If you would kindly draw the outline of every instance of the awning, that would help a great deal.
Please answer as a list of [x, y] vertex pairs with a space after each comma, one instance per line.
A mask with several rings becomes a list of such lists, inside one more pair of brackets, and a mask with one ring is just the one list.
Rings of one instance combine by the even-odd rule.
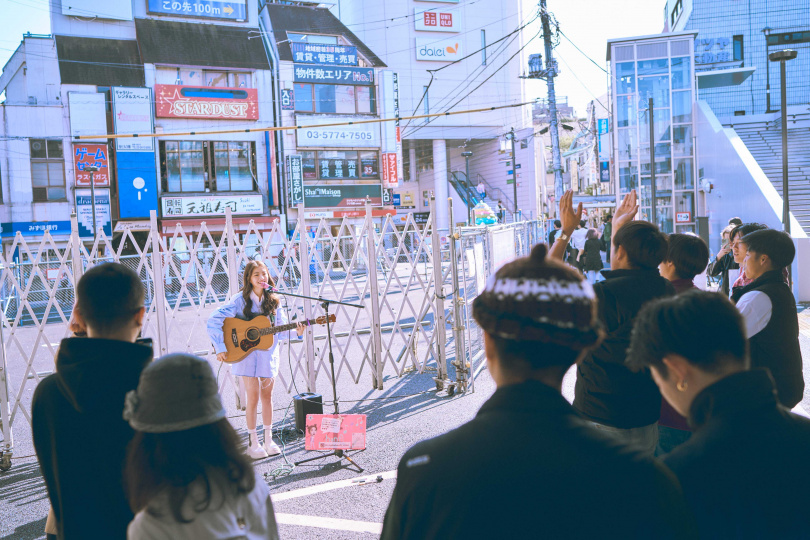
[[269, 64], [259, 29], [231, 26], [178, 22], [135, 18], [137, 40], [144, 63], [195, 66], [270, 70]]
[[756, 69], [755, 67], [745, 67], [743, 68], [724, 69], [707, 71], [700, 71], [696, 72], [698, 89], [706, 89], [739, 85], [750, 77]]
[[[214, 217], [199, 219], [165, 219], [159, 220], [163, 236], [169, 236], [173, 235], [178, 224], [182, 226], [183, 233], [195, 232], [199, 231], [202, 223], [206, 223], [206, 227], [209, 232], [224, 232], [226, 221], [224, 217], [214, 216]], [[251, 221], [254, 225], [253, 228], [259, 231], [269, 229], [273, 226], [273, 224], [280, 221], [279, 216], [256, 216], [254, 217], [234, 217], [232, 220], [235, 232], [247, 232], [251, 227]]]
[[75, 84], [105, 86], [141, 87], [145, 85], [143, 64], [141, 60], [137, 42], [133, 40], [119, 40], [55, 35], [61, 80], [62, 84]]

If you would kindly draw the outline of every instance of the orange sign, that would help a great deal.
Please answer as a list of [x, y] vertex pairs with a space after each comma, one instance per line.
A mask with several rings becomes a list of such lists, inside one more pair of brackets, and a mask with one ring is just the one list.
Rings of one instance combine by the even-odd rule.
[[93, 182], [96, 187], [110, 187], [110, 181], [108, 163], [108, 149], [106, 144], [73, 144], [74, 154], [75, 182], [76, 187], [91, 187], [90, 172], [85, 170], [89, 166], [95, 167], [99, 170], [93, 172]]
[[253, 88], [198, 87], [156, 84], [155, 88], [156, 104], [156, 116], [166, 118], [199, 118], [239, 120], [258, 120], [259, 116], [257, 90]]
[[384, 187], [394, 188], [398, 187], [398, 174], [397, 153], [382, 153], [382, 169], [383, 183]]

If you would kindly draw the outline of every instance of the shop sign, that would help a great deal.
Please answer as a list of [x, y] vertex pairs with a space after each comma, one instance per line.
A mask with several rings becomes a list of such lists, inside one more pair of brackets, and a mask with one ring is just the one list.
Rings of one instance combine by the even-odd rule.
[[414, 192], [410, 191], [402, 191], [394, 194], [394, 205], [399, 207], [401, 209], [410, 209], [415, 208], [415, 197]]
[[600, 182], [610, 182], [610, 173], [609, 162], [603, 160], [600, 164]]
[[[153, 134], [152, 99], [152, 93], [150, 88], [137, 88], [116, 87], [112, 89], [112, 100], [115, 134]], [[116, 139], [116, 150], [121, 151], [145, 151], [150, 152], [154, 151], [154, 137], [130, 137]]]
[[689, 223], [692, 221], [691, 218], [691, 212], [676, 212], [676, 223]]
[[[93, 198], [89, 189], [76, 190], [75, 201], [76, 199], [76, 211], [79, 230], [79, 236], [83, 238], [91, 238], [94, 236], [93, 217]], [[110, 207], [110, 196], [108, 190], [96, 190], [95, 195], [96, 230], [99, 236], [102, 230], [108, 238], [112, 236], [112, 225]]]
[[382, 186], [378, 184], [356, 184], [350, 185], [345, 184], [341, 185], [304, 185], [304, 204], [306, 208], [353, 208], [364, 207], [368, 197], [372, 205], [379, 206], [383, 205], [382, 192]]
[[316, 64], [336, 66], [358, 66], [357, 48], [353, 46], [301, 43], [292, 43], [291, 45], [293, 60], [296, 63]]
[[234, 196], [166, 196], [161, 198], [162, 215], [164, 218], [181, 217], [220, 216], [225, 215], [226, 208], [230, 208], [233, 215], [252, 214], [259, 214], [263, 213], [262, 195], [236, 195]]
[[427, 223], [431, 212], [415, 212], [411, 214], [415, 224], [420, 225], [428, 224]]
[[156, 116], [166, 118], [196, 118], [242, 120], [255, 120], [259, 119], [258, 92], [256, 88], [233, 88], [184, 86], [155, 84], [155, 90], [157, 98], [156, 109]]
[[383, 183], [384, 187], [394, 188], [398, 187], [398, 176], [397, 153], [384, 153], [381, 155], [382, 163]]
[[731, 45], [731, 39], [726, 36], [721, 38], [699, 38], [695, 40], [695, 64], [704, 64], [730, 62], [733, 60]]
[[90, 172], [86, 172], [85, 168], [89, 166], [95, 167], [99, 170], [93, 172], [93, 182], [96, 187], [110, 187], [110, 181], [108, 163], [108, 150], [106, 144], [73, 144], [74, 154], [75, 185], [78, 187], [90, 187], [90, 180], [91, 176]]
[[150, 218], [150, 211], [158, 209], [157, 171], [156, 162], [155, 152], [118, 152], [116, 158], [119, 215], [120, 219], [145, 218]]
[[460, 31], [460, 20], [457, 14], [450, 11], [441, 11], [434, 9], [423, 10], [414, 7], [415, 30], [420, 31], [447, 32], [456, 32]]
[[247, 19], [247, 11], [246, 0], [230, 0], [226, 1], [208, 0], [148, 0], [148, 12], [153, 13], [159, 13], [179, 16], [209, 18], [243, 21]]
[[151, 225], [149, 221], [118, 221], [115, 226], [115, 232], [123, 232], [127, 231], [138, 232], [147, 232], [151, 230]]
[[299, 65], [295, 65], [294, 70], [294, 82], [307, 83], [330, 83], [348, 85], [373, 85], [375, 81], [373, 68], [361, 68]]
[[294, 91], [291, 89], [281, 89], [281, 110], [295, 110]]
[[296, 205], [304, 202], [303, 193], [303, 180], [302, 155], [291, 155], [287, 156], [289, 176], [290, 202], [291, 205]]
[[40, 236], [47, 232], [53, 235], [69, 235], [71, 232], [71, 223], [68, 219], [64, 221], [28, 222], [8, 222], [0, 223], [0, 237], [14, 237], [18, 231], [24, 236]]
[[439, 40], [427, 38], [416, 38], [415, 41], [416, 60], [423, 61], [454, 61], [462, 57], [461, 46], [459, 39], [445, 39]]
[[367, 148], [380, 148], [380, 124], [375, 122], [362, 124], [331, 126], [320, 127], [324, 124], [338, 124], [347, 122], [347, 116], [331, 117], [317, 116], [296, 116], [296, 125], [301, 126], [296, 132], [298, 147], [352, 148], [356, 147]]

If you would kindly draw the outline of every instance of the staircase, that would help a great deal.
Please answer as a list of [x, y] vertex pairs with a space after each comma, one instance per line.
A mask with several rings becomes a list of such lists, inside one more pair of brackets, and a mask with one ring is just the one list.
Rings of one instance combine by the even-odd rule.
[[[788, 176], [790, 195], [790, 210], [807, 234], [810, 235], [810, 113], [788, 114]], [[781, 118], [769, 121], [750, 123], [733, 124], [732, 127], [754, 157], [781, 197], [783, 192]]]
[[[515, 221], [514, 213], [509, 209], [514, 207], [512, 200], [507, 197], [500, 189], [493, 188], [479, 175], [472, 185], [468, 180], [465, 173], [461, 171], [452, 171], [448, 173], [448, 180], [451, 185], [465, 204], [469, 203], [471, 207], [476, 206], [479, 202], [483, 202], [489, 205], [492, 210], [497, 214], [498, 199], [505, 206], [505, 216], [504, 223], [511, 223]], [[484, 183], [485, 189], [485, 195], [483, 199], [477, 190], [478, 183]]]

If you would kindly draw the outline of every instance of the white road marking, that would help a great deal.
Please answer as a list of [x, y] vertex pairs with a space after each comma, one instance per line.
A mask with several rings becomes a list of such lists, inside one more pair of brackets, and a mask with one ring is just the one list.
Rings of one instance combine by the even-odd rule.
[[307, 527], [314, 527], [337, 530], [357, 532], [364, 532], [379, 535], [382, 531], [382, 524], [378, 523], [325, 517], [316, 516], [276, 513], [275, 515], [277, 523], [287, 525], [295, 525]]
[[384, 480], [397, 478], [397, 470], [390, 471], [357, 477], [352, 479], [341, 480], [302, 488], [282, 493], [272, 494], [271, 498], [274, 503], [290, 499], [314, 494], [355, 485], [362, 485], [366, 483], [376, 483], [376, 478], [381, 475]]

